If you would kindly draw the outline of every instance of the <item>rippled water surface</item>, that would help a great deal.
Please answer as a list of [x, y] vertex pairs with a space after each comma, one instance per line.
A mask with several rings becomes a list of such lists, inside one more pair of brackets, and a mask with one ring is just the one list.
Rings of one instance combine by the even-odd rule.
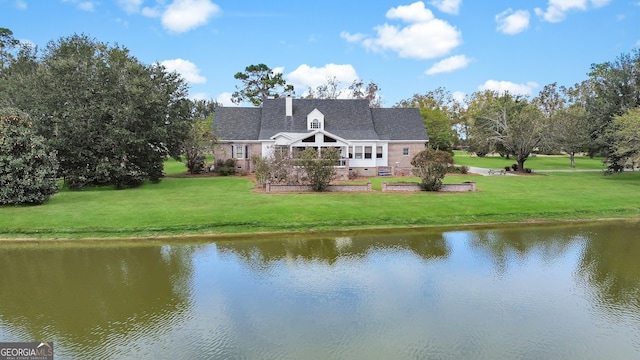
[[399, 231], [313, 237], [290, 237], [264, 240], [198, 241], [190, 239], [168, 242], [33, 243], [25, 244], [0, 243], [0, 341], [54, 341], [56, 359], [531, 359], [640, 359], [640, 224], [632, 222], [548, 227], [533, 226], [467, 231]]

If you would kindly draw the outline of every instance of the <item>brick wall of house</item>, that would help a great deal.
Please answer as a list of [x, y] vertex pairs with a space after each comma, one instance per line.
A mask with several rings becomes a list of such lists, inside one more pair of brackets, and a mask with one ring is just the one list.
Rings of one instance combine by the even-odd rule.
[[[410, 175], [411, 161], [416, 154], [425, 149], [425, 143], [390, 143], [388, 153], [388, 165], [395, 171], [394, 175]], [[409, 150], [408, 155], [403, 155], [403, 151], [407, 147]]]

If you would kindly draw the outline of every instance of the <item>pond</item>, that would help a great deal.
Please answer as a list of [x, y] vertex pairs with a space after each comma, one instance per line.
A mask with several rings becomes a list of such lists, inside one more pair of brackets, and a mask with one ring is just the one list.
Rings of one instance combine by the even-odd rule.
[[520, 226], [453, 231], [401, 230], [243, 240], [186, 240], [127, 242], [123, 241], [0, 243], [0, 342], [54, 341], [55, 359], [530, 359], [640, 359], [640, 223], [631, 221], [550, 226]]

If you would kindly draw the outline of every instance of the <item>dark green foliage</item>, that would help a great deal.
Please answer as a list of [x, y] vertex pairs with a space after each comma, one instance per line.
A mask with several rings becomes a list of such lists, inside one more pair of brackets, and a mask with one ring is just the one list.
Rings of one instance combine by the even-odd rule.
[[316, 148], [309, 147], [300, 153], [297, 163], [304, 170], [307, 179], [312, 187], [313, 191], [324, 191], [335, 177], [336, 172], [334, 167], [337, 163], [340, 156], [338, 150], [334, 148], [323, 148], [319, 154]]
[[[57, 154], [60, 165], [59, 174], [70, 189], [94, 185], [112, 185], [119, 189], [138, 186], [146, 180], [157, 182], [163, 177], [162, 163], [169, 156], [178, 157], [190, 125], [190, 101], [186, 98], [187, 92], [186, 84], [176, 73], [168, 73], [159, 65], [144, 65], [130, 55], [126, 48], [113, 47], [81, 35], [74, 35], [48, 44], [41, 59], [25, 51], [4, 74], [8, 90], [0, 92], [0, 101], [17, 104], [21, 109], [32, 115], [35, 128]], [[29, 90], [17, 96], [13, 90], [21, 88]]]
[[31, 123], [25, 114], [13, 109], [0, 109], [0, 205], [11, 204], [15, 205], [22, 204], [37, 205], [45, 202], [58, 191], [56, 175], [58, 165], [55, 153], [46, 148], [44, 138], [35, 134]]
[[225, 161], [218, 159], [216, 162], [215, 170], [219, 175], [226, 176], [232, 175], [236, 173], [236, 166], [237, 160], [232, 158], [230, 158]]
[[420, 185], [423, 190], [428, 191], [438, 191], [442, 186], [442, 181], [447, 173], [450, 165], [453, 164], [453, 156], [448, 152], [439, 150], [427, 149], [415, 155], [411, 162], [413, 167], [412, 171], [416, 176], [420, 178]]

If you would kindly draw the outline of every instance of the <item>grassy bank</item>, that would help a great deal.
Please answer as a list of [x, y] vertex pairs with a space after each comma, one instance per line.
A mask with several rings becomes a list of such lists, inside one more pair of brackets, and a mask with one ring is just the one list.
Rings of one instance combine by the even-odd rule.
[[[70, 238], [147, 236], [197, 234], [227, 234], [265, 232], [318, 231], [386, 227], [437, 226], [468, 224], [517, 222], [522, 221], [640, 217], [640, 173], [627, 173], [605, 177], [599, 172], [561, 172], [544, 175], [506, 176], [452, 176], [445, 178], [445, 183], [476, 181], [479, 191], [472, 193], [384, 193], [380, 192], [335, 194], [330, 193], [268, 194], [255, 190], [252, 181], [245, 177], [166, 178], [160, 184], [146, 184], [140, 188], [117, 191], [101, 188], [78, 191], [63, 190], [41, 207], [0, 207], [0, 238]], [[166, 167], [173, 172], [183, 171], [179, 164], [171, 163]], [[374, 186], [380, 182], [390, 178], [373, 178]]]

